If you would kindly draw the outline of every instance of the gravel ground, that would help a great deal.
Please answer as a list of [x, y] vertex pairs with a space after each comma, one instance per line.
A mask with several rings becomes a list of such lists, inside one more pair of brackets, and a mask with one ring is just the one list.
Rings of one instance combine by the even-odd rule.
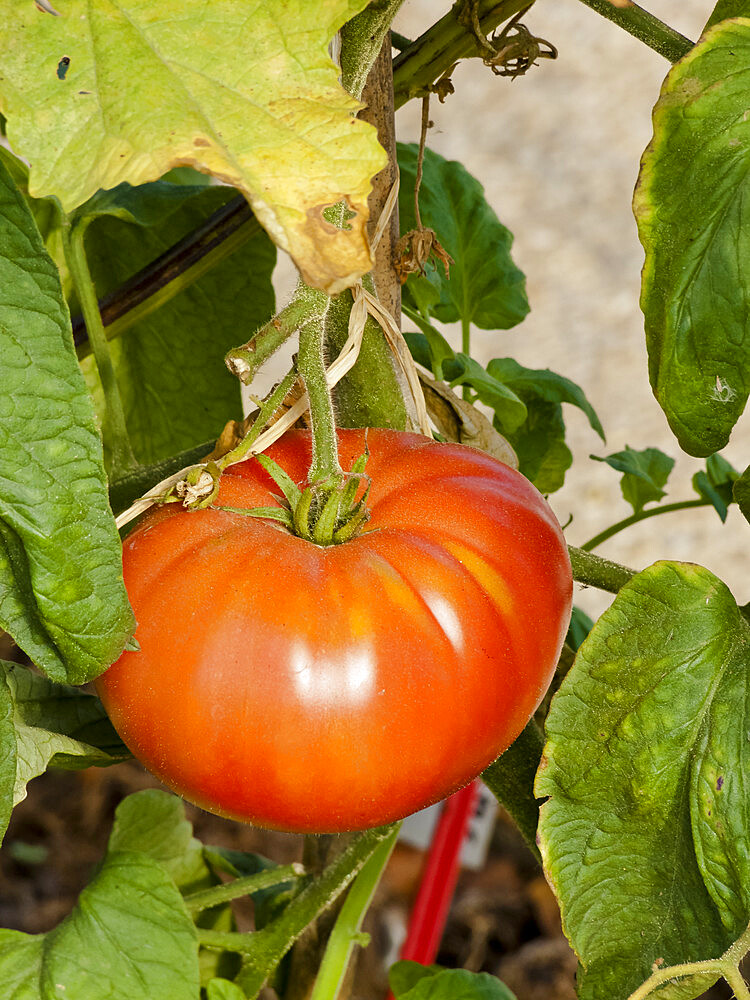
[[[703, 463], [682, 454], [648, 385], [642, 317], [638, 305], [640, 270], [644, 260], [630, 206], [641, 153], [651, 137], [651, 110], [669, 66], [667, 61], [576, 0], [538, 0], [524, 23], [559, 47], [558, 61], [543, 61], [524, 78], [513, 81], [496, 77], [477, 60], [463, 63], [453, 76], [457, 93], [443, 105], [432, 102], [429, 145], [444, 156], [460, 160], [484, 184], [489, 202], [515, 235], [514, 258], [526, 274], [532, 312], [521, 326], [510, 332], [474, 332], [475, 354], [483, 360], [510, 355], [530, 367], [549, 367], [579, 383], [598, 412], [608, 437], [604, 446], [578, 411], [567, 406], [569, 439], [575, 458], [564, 488], [551, 499], [562, 523], [575, 514], [566, 535], [576, 545], [632, 511], [619, 494], [619, 476], [605, 465], [588, 460], [589, 453], [605, 455], [625, 447], [657, 446], [678, 460], [668, 488], [670, 502], [691, 496], [690, 478]], [[735, 507], [725, 528], [711, 509], [672, 514], [634, 527], [602, 546], [601, 553], [639, 569], [662, 557], [701, 562], [724, 579], [742, 603], [750, 598], [738, 541], [747, 526]], [[690, 38], [697, 39], [712, 6], [711, 0], [648, 0], [647, 8]], [[397, 22], [397, 29], [412, 38], [451, 6], [431, 0], [407, 0]], [[398, 139], [415, 142], [419, 131], [419, 107], [412, 103], [398, 112]], [[748, 463], [746, 420], [741, 422], [724, 454], [741, 470]], [[576, 599], [592, 613], [602, 611], [609, 599], [588, 590]]]

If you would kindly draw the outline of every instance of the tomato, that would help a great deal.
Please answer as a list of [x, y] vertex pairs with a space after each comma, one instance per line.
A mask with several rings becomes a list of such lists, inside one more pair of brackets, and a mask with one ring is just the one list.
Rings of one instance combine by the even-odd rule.
[[[385, 824], [441, 799], [468, 782], [510, 745], [536, 709], [553, 675], [570, 616], [572, 592], [571, 568], [563, 535], [547, 503], [523, 476], [483, 453], [464, 446], [440, 444], [414, 434], [372, 429], [339, 431], [341, 466], [348, 469], [367, 446], [371, 517], [357, 538], [325, 548], [295, 536], [271, 521], [209, 508], [194, 513], [169, 505], [147, 515], [124, 542], [124, 578], [136, 616], [139, 651], [126, 652], [96, 683], [117, 731], [135, 755], [170, 788], [207, 810], [260, 825], [289, 831], [334, 832]], [[280, 490], [253, 458], [224, 472], [217, 504], [239, 508], [270, 506]], [[309, 432], [292, 431], [267, 452], [297, 483], [305, 480], [311, 449]]]

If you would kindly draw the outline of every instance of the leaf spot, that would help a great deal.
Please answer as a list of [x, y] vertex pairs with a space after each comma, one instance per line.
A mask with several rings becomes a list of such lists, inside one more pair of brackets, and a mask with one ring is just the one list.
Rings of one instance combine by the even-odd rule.
[[197, 147], [210, 147], [210, 142], [203, 137], [198, 136], [193, 141], [193, 145]]
[[719, 776], [717, 779], [716, 786], [717, 791], [721, 790], [723, 786], [724, 780], [723, 776]]
[[65, 79], [71, 60], [66, 54], [59, 61], [56, 72], [58, 79], [63, 80]]
[[725, 403], [731, 402], [737, 395], [736, 391], [726, 382], [722, 380], [717, 374], [715, 387], [711, 392], [711, 398], [718, 402]]

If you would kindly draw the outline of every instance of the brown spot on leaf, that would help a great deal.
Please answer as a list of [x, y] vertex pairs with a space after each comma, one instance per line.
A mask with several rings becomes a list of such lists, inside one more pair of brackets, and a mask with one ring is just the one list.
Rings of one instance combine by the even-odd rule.
[[206, 138], [198, 136], [193, 141], [194, 146], [199, 147], [209, 147], [210, 143]]

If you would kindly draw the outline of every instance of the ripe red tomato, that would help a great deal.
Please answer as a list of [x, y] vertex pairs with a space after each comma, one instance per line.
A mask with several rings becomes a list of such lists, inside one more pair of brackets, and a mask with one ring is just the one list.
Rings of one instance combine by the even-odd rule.
[[[511, 744], [534, 712], [551, 680], [569, 621], [572, 592], [571, 567], [561, 531], [546, 501], [521, 474], [467, 446], [437, 444], [419, 435], [371, 429], [367, 432], [370, 519], [359, 536], [338, 546], [319, 547], [266, 520], [212, 509], [190, 512], [168, 505], [146, 516], [124, 542], [124, 577], [137, 620], [138, 652], [126, 652], [96, 683], [117, 731], [136, 756], [172, 789], [207, 810], [263, 826], [302, 832], [344, 831], [388, 823], [441, 799], [469, 781]], [[219, 505], [246, 508], [273, 504], [279, 489], [253, 459], [229, 468], [222, 478]], [[267, 452], [297, 482], [304, 482], [312, 449], [308, 432], [294, 431]], [[347, 469], [365, 449], [365, 430], [343, 430], [339, 435], [342, 466]]]

